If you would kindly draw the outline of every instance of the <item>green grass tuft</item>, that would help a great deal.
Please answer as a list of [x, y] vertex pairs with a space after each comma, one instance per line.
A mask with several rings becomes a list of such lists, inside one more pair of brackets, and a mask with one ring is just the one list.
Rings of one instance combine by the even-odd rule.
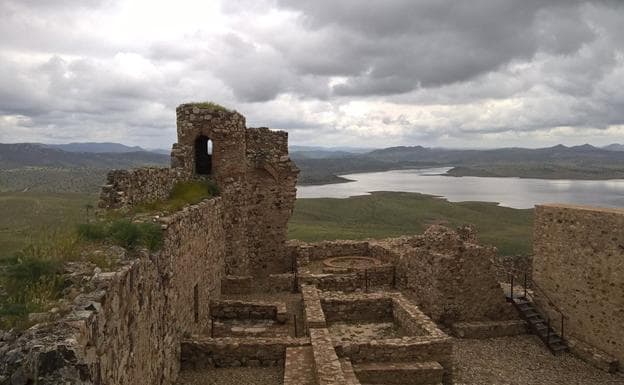
[[136, 206], [129, 212], [132, 214], [155, 212], [161, 211], [168, 212], [175, 212], [187, 205], [198, 203], [205, 199], [219, 195], [219, 191], [217, 186], [212, 180], [200, 180], [196, 181], [178, 182], [173, 188], [168, 199], [166, 200], [151, 202], [147, 202]]
[[217, 112], [217, 111], [222, 112], [227, 112], [231, 113], [236, 111], [228, 109], [226, 107], [210, 101], [206, 101], [208, 102], [200, 102], [190, 103], [190, 104], [199, 108]]

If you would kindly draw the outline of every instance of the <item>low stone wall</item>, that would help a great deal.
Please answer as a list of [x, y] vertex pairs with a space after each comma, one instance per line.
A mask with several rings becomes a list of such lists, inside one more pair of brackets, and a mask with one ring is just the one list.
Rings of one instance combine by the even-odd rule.
[[312, 285], [305, 285], [301, 285], [301, 290], [303, 302], [303, 314], [305, 322], [304, 322], [307, 333], [312, 328], [324, 328], [327, 326], [325, 316], [322, 308], [318, 291], [316, 287]]
[[444, 338], [447, 335], [441, 331], [430, 318], [425, 315], [419, 308], [411, 303], [399, 294], [391, 294], [392, 304], [392, 315], [394, 320], [409, 334], [413, 336], [418, 336], [425, 335]]
[[190, 175], [180, 169], [162, 168], [140, 168], [132, 170], [113, 170], [108, 173], [107, 178], [107, 183], [103, 187], [100, 195], [99, 208], [104, 209], [116, 209], [132, 207], [141, 203], [167, 199], [173, 187], [176, 183], [190, 179]]
[[342, 322], [366, 321], [389, 322], [393, 320], [392, 299], [381, 293], [373, 293], [366, 295], [350, 295], [339, 292], [325, 292], [320, 295], [322, 309], [326, 319], [329, 322], [341, 321]]
[[323, 328], [310, 329], [310, 340], [312, 345], [314, 361], [315, 374], [318, 385], [354, 385], [352, 381], [348, 381], [343, 371], [342, 367], [332, 343], [332, 339], [328, 329]]
[[220, 319], [268, 319], [275, 320], [282, 323], [286, 322], [287, 318], [286, 306], [282, 303], [256, 302], [232, 300], [217, 300], [210, 303], [210, 312], [212, 317]]
[[308, 338], [281, 337], [277, 338], [235, 338], [231, 337], [219, 338], [195, 337], [181, 341], [181, 359], [182, 369], [197, 369], [209, 367], [271, 366], [283, 366], [285, 357], [286, 349], [290, 347], [305, 346], [310, 344]]
[[330, 257], [355, 255], [364, 256], [369, 256], [369, 242], [363, 241], [340, 240], [338, 241], [326, 241], [310, 244], [298, 241], [288, 243], [291, 245], [296, 244], [297, 246], [294, 251], [295, 256], [303, 261], [310, 261], [326, 259]]
[[404, 362], [408, 361], [417, 362], [429, 362], [434, 361], [440, 363], [444, 369], [444, 384], [448, 385], [452, 384], [452, 340], [448, 337], [426, 337], [405, 337], [398, 339], [392, 339], [368, 341], [343, 341], [334, 346], [339, 357], [348, 357], [354, 364], [366, 362]]

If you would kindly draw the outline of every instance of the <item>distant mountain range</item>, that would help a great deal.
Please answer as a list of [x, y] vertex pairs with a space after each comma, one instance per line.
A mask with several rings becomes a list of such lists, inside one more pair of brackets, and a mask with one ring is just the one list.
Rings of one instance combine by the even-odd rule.
[[0, 144], [0, 169], [12, 169], [26, 167], [86, 168], [106, 169], [117, 168], [130, 168], [145, 165], [161, 166], [169, 164], [169, 156], [144, 150], [139, 147], [130, 147], [114, 143], [75, 143], [64, 145], [52, 145], [32, 143], [16, 143], [14, 144]]
[[[559, 179], [605, 179], [624, 178], [624, 144], [613, 144], [601, 148], [585, 145], [568, 147], [563, 145], [537, 149], [517, 148], [506, 148], [486, 150], [431, 148], [420, 146], [401, 146], [382, 149], [371, 149], [352, 147], [290, 146], [290, 155], [301, 170], [299, 184], [318, 184], [346, 182], [338, 175], [351, 173], [413, 168], [436, 167], [450, 167], [449, 176], [484, 176]], [[41, 191], [82, 191], [97, 192], [107, 170], [148, 166], [166, 166], [170, 164], [169, 150], [146, 150], [137, 146], [128, 146], [117, 143], [91, 143], [48, 144], [30, 143], [0, 144], [0, 191], [17, 191], [37, 189]]]
[[624, 178], [624, 146], [615, 144], [602, 148], [586, 145], [568, 147], [563, 145], [537, 149], [517, 148], [506, 148], [486, 150], [477, 150], [433, 148], [418, 146], [401, 146], [375, 150], [362, 154], [349, 154], [339, 153], [335, 156], [314, 157], [293, 153], [293, 157], [301, 171], [300, 184], [311, 184], [345, 182], [337, 175], [350, 173], [398, 169], [435, 167], [452, 167], [448, 175], [455, 176], [521, 177], [526, 178], [561, 179], [616, 179]]

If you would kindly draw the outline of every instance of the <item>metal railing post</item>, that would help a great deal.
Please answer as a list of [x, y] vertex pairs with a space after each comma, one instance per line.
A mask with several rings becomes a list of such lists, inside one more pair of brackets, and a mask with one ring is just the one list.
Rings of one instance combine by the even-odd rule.
[[525, 271], [524, 276], [524, 298], [527, 299], [527, 274]]
[[296, 314], [293, 314], [293, 318], [294, 332], [294, 336], [295, 338], [298, 337], [297, 326], [297, 321]]
[[547, 332], [546, 341], [546, 345], [550, 348], [549, 342], [550, 336], [550, 318], [548, 318], [547, 321]]
[[513, 302], [514, 296], [513, 297], [514, 284], [514, 277], [513, 273], [510, 274], [511, 278], [510, 283], [510, 297]]
[[563, 313], [560, 313], [561, 317], [561, 339], [564, 340], [564, 317]]
[[214, 319], [215, 318], [211, 317], [211, 338], [214, 338]]
[[368, 269], [365, 269], [364, 273], [365, 287], [365, 292], [368, 293]]

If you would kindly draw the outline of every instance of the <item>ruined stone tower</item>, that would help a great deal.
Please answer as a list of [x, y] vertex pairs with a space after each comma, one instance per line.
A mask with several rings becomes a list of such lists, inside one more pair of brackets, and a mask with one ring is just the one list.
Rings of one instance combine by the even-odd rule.
[[178, 142], [172, 146], [170, 169], [117, 170], [109, 174], [108, 183], [103, 190], [100, 206], [104, 208], [121, 208], [152, 200], [165, 199], [176, 182], [197, 178], [211, 178], [217, 185], [224, 203], [225, 263], [225, 273], [229, 275], [262, 275], [285, 272], [290, 269], [290, 260], [285, 256], [286, 226], [294, 206], [298, 170], [288, 155], [288, 133], [281, 131], [273, 131], [266, 128], [246, 128], [244, 115], [210, 103], [181, 104], [176, 110]]
[[296, 193], [295, 187], [298, 170], [288, 156], [288, 133], [281, 131], [272, 131], [267, 128], [246, 128], [244, 117], [238, 113], [208, 104], [183, 104], [176, 109], [178, 142], [174, 144], [171, 155], [173, 169], [182, 169], [184, 173], [193, 176], [208, 175], [215, 180], [220, 189], [225, 204], [226, 264], [226, 273], [237, 275], [247, 275], [251, 273], [278, 273], [286, 271], [290, 266], [284, 255], [284, 246], [286, 239], [286, 226], [293, 209]]

